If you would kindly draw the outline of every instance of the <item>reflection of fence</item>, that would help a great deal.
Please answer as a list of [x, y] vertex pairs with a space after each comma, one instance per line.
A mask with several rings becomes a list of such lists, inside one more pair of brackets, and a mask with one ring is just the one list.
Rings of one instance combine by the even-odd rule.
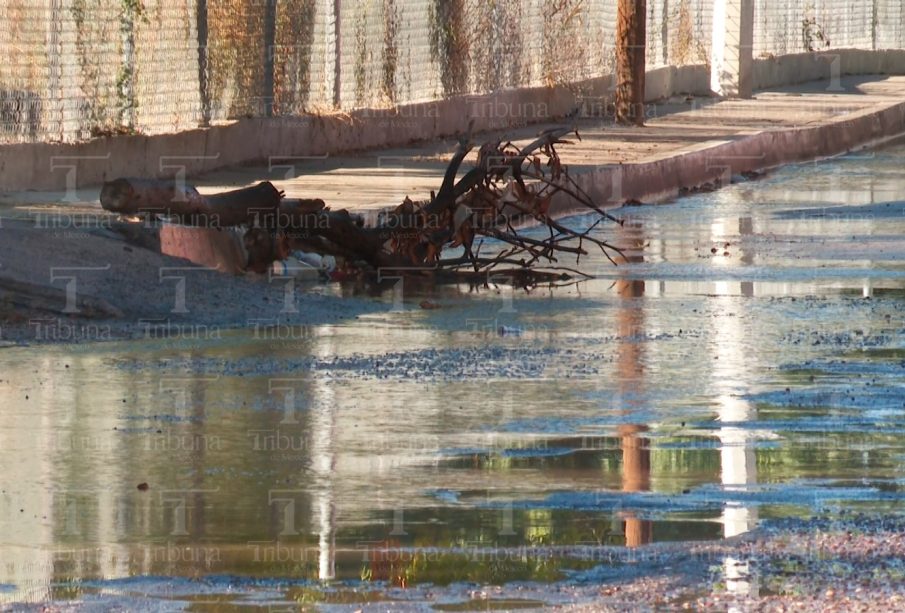
[[[504, 88], [578, 82], [612, 72], [616, 0], [60, 0], [4, 0], [0, 5], [0, 50], [5, 61], [0, 64], [0, 141], [76, 141], [100, 134], [172, 132], [242, 116], [286, 115], [399, 104], [467, 93], [483, 93]], [[754, 56], [845, 47], [877, 48], [902, 47], [905, 12], [898, 0], [812, 0], [802, 3], [756, 0]], [[707, 63], [709, 59], [713, 0], [648, 0], [647, 57], [651, 66]]]

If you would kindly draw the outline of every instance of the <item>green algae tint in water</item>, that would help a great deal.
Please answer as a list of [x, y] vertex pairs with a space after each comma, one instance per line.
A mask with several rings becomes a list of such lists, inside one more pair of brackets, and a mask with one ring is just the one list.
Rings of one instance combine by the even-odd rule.
[[[210, 340], [185, 337], [93, 345], [7, 348], [0, 353], [4, 413], [0, 419], [0, 601], [14, 602], [110, 596], [127, 608], [147, 597], [203, 607], [429, 600], [457, 585], [517, 585], [521, 582], [580, 582], [593, 567], [606, 566], [614, 576], [634, 563], [625, 553], [652, 542], [717, 539], [747, 532], [763, 519], [855, 509], [900, 511], [905, 453], [905, 331], [905, 217], [888, 213], [904, 208], [903, 149], [894, 148], [780, 172], [666, 206], [620, 209], [627, 222], [609, 237], [626, 248], [626, 260], [615, 268], [600, 257], [583, 263], [595, 279], [555, 290], [406, 290], [401, 306], [388, 292], [384, 312], [338, 326], [225, 332]], [[510, 593], [476, 596], [465, 591], [438, 604], [452, 610], [477, 602], [509, 608], [536, 604], [534, 597]], [[416, 308], [428, 294], [442, 309]]]

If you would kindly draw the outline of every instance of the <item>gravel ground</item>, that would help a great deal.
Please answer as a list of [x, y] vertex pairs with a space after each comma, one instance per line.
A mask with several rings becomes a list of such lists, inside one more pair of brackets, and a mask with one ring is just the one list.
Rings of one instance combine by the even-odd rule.
[[732, 611], [905, 611], [905, 517], [850, 515], [809, 520], [792, 519], [771, 522], [749, 534], [734, 540], [664, 550], [657, 556], [660, 570], [639, 578], [610, 582], [600, 588], [598, 597], [590, 603], [566, 607], [570, 611], [683, 610]]
[[27, 312], [5, 309], [0, 299], [0, 341], [72, 342], [144, 336], [151, 329], [166, 329], [177, 335], [210, 334], [212, 330], [259, 324], [316, 324], [351, 318], [374, 307], [365, 301], [319, 295], [317, 286], [296, 285], [290, 309], [286, 308], [286, 283], [281, 279], [269, 280], [262, 276], [233, 276], [203, 269], [184, 260], [167, 256], [129, 244], [105, 228], [70, 228], [65, 230], [36, 227], [31, 221], [2, 219], [0, 223], [0, 277], [37, 284], [64, 291], [69, 281], [75, 277], [77, 294], [101, 299], [123, 312], [123, 317], [114, 319], [85, 319], [77, 313], [63, 317], [46, 317]]
[[224, 605], [283, 609], [287, 606], [307, 610], [379, 612], [394, 611], [558, 610], [572, 612], [631, 611], [834, 611], [893, 612], [905, 610], [905, 516], [842, 515], [832, 517], [772, 521], [745, 535], [717, 542], [651, 544], [638, 549], [586, 547], [545, 553], [606, 562], [597, 567], [576, 573], [566, 581], [549, 584], [529, 582], [498, 586], [457, 583], [446, 586], [424, 584], [402, 588], [370, 583], [347, 583], [325, 588], [314, 585], [305, 586], [305, 601], [299, 601], [299, 582], [221, 577], [190, 579], [157, 577], [88, 582], [81, 596], [73, 600], [58, 600], [39, 605], [11, 604], [0, 611], [136, 610], [180, 610], [189, 605], [200, 610], [220, 610]]

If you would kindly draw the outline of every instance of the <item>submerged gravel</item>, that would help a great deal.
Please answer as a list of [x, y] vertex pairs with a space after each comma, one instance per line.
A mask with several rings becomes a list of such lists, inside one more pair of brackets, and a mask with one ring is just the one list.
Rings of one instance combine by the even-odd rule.
[[376, 582], [341, 582], [334, 584], [287, 580], [265, 580], [228, 576], [191, 579], [158, 577], [95, 581], [80, 584], [81, 596], [37, 605], [12, 605], [2, 609], [12, 611], [127, 610], [179, 610], [206, 602], [224, 606], [266, 606], [276, 610], [301, 606], [299, 590], [304, 590], [305, 603], [323, 611], [554, 610], [575, 612], [620, 611], [840, 611], [891, 612], [905, 609], [905, 515], [862, 515], [841, 513], [833, 516], [769, 521], [750, 533], [718, 542], [653, 544], [636, 549], [617, 547], [586, 547], [551, 550], [536, 548], [531, 555], [553, 555], [602, 562], [588, 570], [574, 572], [567, 580], [547, 584], [531, 582], [490, 585], [466, 583], [396, 587]]

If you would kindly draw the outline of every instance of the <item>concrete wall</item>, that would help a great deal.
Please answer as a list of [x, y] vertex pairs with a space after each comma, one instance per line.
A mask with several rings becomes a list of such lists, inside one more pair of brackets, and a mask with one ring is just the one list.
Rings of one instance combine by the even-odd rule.
[[829, 80], [828, 86], [831, 92], [839, 77], [849, 75], [882, 75], [905, 74], [905, 50], [900, 49], [875, 51], [856, 49], [840, 49], [819, 53], [803, 53], [758, 59], [754, 60], [754, 89], [764, 89], [818, 80]]

